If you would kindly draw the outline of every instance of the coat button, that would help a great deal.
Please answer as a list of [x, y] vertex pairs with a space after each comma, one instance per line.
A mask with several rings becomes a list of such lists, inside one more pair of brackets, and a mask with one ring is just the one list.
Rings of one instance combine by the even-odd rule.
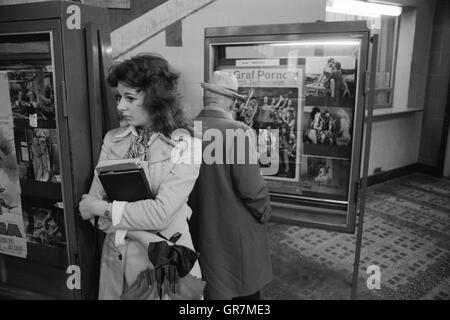
[[118, 260], [122, 260], [122, 254], [119, 254], [118, 258], [120, 259]]

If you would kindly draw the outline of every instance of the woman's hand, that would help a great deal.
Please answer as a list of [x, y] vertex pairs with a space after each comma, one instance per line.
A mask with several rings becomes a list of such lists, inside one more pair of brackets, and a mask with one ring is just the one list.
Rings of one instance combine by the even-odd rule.
[[82, 199], [79, 204], [79, 208], [80, 214], [84, 221], [85, 220], [89, 220], [97, 216], [104, 216], [108, 203], [107, 201], [101, 200], [91, 195], [87, 194], [86, 194], [82, 196]]

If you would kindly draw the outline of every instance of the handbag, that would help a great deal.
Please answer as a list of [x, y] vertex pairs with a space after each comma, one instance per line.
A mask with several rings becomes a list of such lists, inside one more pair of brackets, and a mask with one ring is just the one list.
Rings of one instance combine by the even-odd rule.
[[[176, 244], [170, 245], [165, 241], [151, 242], [148, 245], [148, 255], [151, 265], [139, 274], [133, 284], [124, 290], [121, 299], [126, 300], [198, 300], [203, 298], [203, 293], [206, 283], [199, 278], [193, 276], [189, 273], [199, 256], [199, 254], [190, 248]], [[180, 235], [177, 235], [168, 240], [175, 244]]]

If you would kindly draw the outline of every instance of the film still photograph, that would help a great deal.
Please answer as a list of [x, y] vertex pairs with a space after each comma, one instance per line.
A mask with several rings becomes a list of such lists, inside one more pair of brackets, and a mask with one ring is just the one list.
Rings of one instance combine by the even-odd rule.
[[15, 128], [17, 160], [20, 178], [44, 182], [60, 182], [59, 154], [58, 150], [56, 129], [38, 128]]
[[14, 118], [22, 119], [26, 119], [32, 114], [36, 114], [39, 120], [55, 120], [55, 112], [53, 78], [52, 72], [48, 71], [50, 67], [42, 67], [37, 69], [36, 68], [30, 69], [9, 71], [8, 74], [11, 105]]
[[356, 66], [357, 62], [354, 56], [331, 56], [327, 57], [310, 57], [306, 58], [305, 69], [305, 105], [349, 108], [353, 108], [355, 104], [356, 82]]
[[23, 210], [23, 217], [25, 229], [27, 237], [27, 242], [38, 244], [51, 247], [66, 244], [64, 226], [63, 211], [56, 207], [53, 209], [37, 207], [33, 206]]
[[336, 200], [346, 201], [348, 196], [348, 192], [350, 169], [350, 161], [337, 159], [317, 157], [303, 156], [301, 166], [301, 174], [302, 194], [305, 196], [312, 196], [320, 198]]
[[351, 154], [352, 130], [352, 110], [347, 108], [337, 108], [310, 106], [305, 106], [304, 110], [302, 127], [303, 131], [303, 154], [337, 158], [349, 159]]
[[[254, 130], [258, 138], [258, 149], [260, 153], [270, 158], [272, 153], [279, 152], [279, 171], [274, 175], [264, 177], [269, 178], [298, 179], [298, 163], [297, 159], [298, 153], [298, 123], [297, 118], [298, 114], [298, 88], [246, 87], [239, 88], [239, 93], [247, 96], [246, 101], [240, 104], [235, 106], [235, 118], [239, 121], [244, 122]], [[277, 129], [278, 131], [278, 142], [272, 131]], [[260, 164], [263, 166], [268, 166], [271, 164]], [[277, 151], [275, 147], [277, 144], [279, 147]]]

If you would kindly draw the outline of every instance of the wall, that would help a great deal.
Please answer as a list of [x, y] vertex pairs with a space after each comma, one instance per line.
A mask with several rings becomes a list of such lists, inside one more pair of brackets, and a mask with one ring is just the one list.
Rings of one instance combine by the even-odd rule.
[[397, 59], [394, 88], [393, 109], [383, 114], [382, 110], [377, 111], [378, 116], [374, 118], [369, 167], [369, 175], [373, 174], [375, 169], [387, 171], [418, 163], [419, 159], [420, 142], [422, 131], [423, 110], [427, 108], [425, 101], [426, 86], [428, 71], [428, 63], [423, 62], [429, 60], [432, 30], [432, 24], [434, 13], [434, 1], [418, 0], [393, 0], [389, 1], [403, 6], [399, 34]]
[[195, 116], [201, 110], [203, 92], [199, 83], [203, 81], [204, 59], [204, 28], [209, 27], [266, 24], [312, 22], [319, 20], [324, 20], [326, 0], [282, 0], [278, 1], [260, 0], [217, 0], [209, 5], [189, 16], [182, 21], [183, 32], [182, 37], [183, 47], [166, 47], [164, 32], [160, 33], [120, 58], [125, 58], [140, 52], [157, 52], [163, 55], [181, 74], [180, 89], [184, 97], [189, 116]]
[[424, 114], [424, 118], [422, 130], [423, 132], [421, 141], [420, 156], [420, 162], [429, 166], [436, 167], [442, 167], [441, 153], [445, 147], [445, 139], [443, 144], [441, 143], [443, 138], [447, 136], [447, 132], [443, 133], [445, 110], [447, 99], [449, 84], [450, 62], [450, 3], [446, 0], [440, 0], [437, 3], [433, 25], [433, 32], [430, 57], [429, 62], [429, 72], [427, 80], [426, 108]]
[[[182, 20], [182, 37], [183, 47], [166, 47], [164, 31], [158, 34], [119, 58], [122, 59], [140, 52], [158, 52], [165, 56], [173, 66], [181, 72], [180, 89], [187, 107], [189, 116], [195, 116], [201, 108], [202, 90], [199, 83], [203, 81], [204, 55], [204, 27], [289, 23], [312, 22], [325, 19], [325, 0], [282, 0], [278, 1], [262, 0], [217, 0]], [[425, 105], [425, 87], [429, 65], [423, 61], [428, 61], [434, 8], [434, 0], [390, 0], [405, 6], [406, 18], [400, 29], [399, 64], [396, 74], [396, 84], [394, 90], [394, 111], [404, 112], [408, 108], [424, 109]], [[421, 133], [422, 113], [397, 113], [379, 116], [374, 119], [369, 169], [369, 175], [377, 168], [386, 171], [417, 163], [419, 158], [419, 144]]]
[[406, 113], [392, 117], [379, 117], [375, 118], [373, 124], [371, 146], [369, 166], [369, 175], [373, 174], [375, 169], [381, 168], [382, 171], [387, 171], [403, 167], [409, 165], [417, 163], [418, 157], [420, 136], [421, 132], [420, 130], [422, 119], [422, 113]]

